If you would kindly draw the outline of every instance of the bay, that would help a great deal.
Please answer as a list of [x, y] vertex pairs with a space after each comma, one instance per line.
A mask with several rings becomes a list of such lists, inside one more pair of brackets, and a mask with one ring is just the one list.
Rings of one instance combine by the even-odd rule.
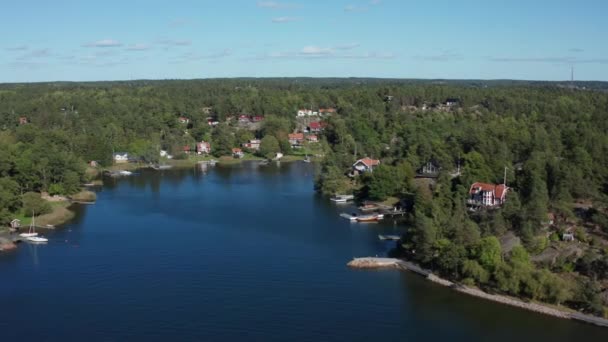
[[387, 341], [452, 339], [457, 341], [486, 340], [498, 341], [531, 340], [571, 341], [583, 337], [588, 341], [608, 341], [608, 329], [553, 318], [466, 296], [428, 282], [416, 275], [392, 270], [364, 271], [349, 269], [345, 264], [354, 256], [385, 255], [394, 242], [378, 240], [377, 234], [400, 234], [405, 228], [390, 220], [379, 224], [355, 224], [340, 218], [339, 213], [351, 210], [319, 196], [313, 190], [313, 166], [301, 163], [260, 166], [253, 161], [232, 166], [220, 166], [204, 171], [195, 168], [165, 171], [143, 170], [132, 177], [107, 180], [94, 205], [77, 206], [77, 217], [61, 229], [48, 234], [50, 241], [45, 245], [22, 244], [17, 251], [0, 256], [0, 341], [219, 341], [249, 340], [264, 341]]

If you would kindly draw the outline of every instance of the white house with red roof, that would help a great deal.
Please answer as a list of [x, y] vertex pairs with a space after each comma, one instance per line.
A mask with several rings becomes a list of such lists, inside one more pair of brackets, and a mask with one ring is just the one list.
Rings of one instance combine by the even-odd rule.
[[360, 159], [356, 161], [353, 165], [353, 170], [355, 173], [372, 172], [374, 168], [380, 164], [380, 160], [373, 159], [366, 157], [367, 158]]
[[471, 185], [469, 192], [470, 198], [468, 201], [469, 204], [490, 207], [500, 206], [504, 203], [506, 198], [506, 194], [509, 189], [505, 184], [493, 184], [477, 182]]
[[288, 137], [289, 143], [293, 146], [291, 147], [298, 146], [303, 142], [305, 138], [303, 133], [291, 133], [293, 134], [288, 134]]
[[311, 143], [315, 143], [318, 142], [318, 138], [317, 135], [311, 135], [313, 134], [306, 136], [307, 141]]
[[321, 132], [324, 128], [326, 124], [323, 122], [311, 122], [308, 127], [310, 132], [315, 132], [313, 133]]
[[236, 158], [242, 158], [244, 157], [244, 153], [241, 148], [232, 148], [233, 157]]
[[211, 153], [211, 146], [209, 142], [202, 141], [198, 143], [197, 142], [196, 151], [197, 149], [197, 154], [207, 154]]

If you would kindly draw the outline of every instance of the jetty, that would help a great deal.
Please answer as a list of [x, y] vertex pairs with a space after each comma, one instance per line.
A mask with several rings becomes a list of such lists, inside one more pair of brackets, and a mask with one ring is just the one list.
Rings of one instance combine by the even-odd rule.
[[360, 258], [355, 258], [346, 264], [350, 267], [364, 269], [392, 268], [414, 272], [437, 284], [450, 288], [458, 292], [519, 308], [559, 318], [575, 320], [603, 327], [608, 327], [608, 320], [600, 317], [584, 314], [575, 311], [567, 310], [563, 310], [550, 306], [538, 303], [528, 302], [515, 298], [507, 296], [488, 293], [477, 288], [470, 287], [441, 278], [430, 271], [415, 264], [402, 259], [379, 257], [364, 257]]

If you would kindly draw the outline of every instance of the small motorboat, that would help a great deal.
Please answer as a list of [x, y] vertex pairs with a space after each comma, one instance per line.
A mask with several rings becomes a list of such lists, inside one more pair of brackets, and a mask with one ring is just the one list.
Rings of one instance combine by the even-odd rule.
[[128, 176], [134, 174], [130, 171], [126, 170], [122, 170], [118, 171], [119, 175], [124, 176]]
[[346, 203], [346, 202], [354, 199], [354, 195], [337, 195], [335, 196], [330, 198], [331, 201], [338, 203]]
[[383, 214], [370, 214], [368, 215], [361, 215], [356, 217], [356, 220], [359, 222], [373, 222], [381, 220], [384, 216]]
[[31, 242], [35, 242], [39, 243], [44, 242], [48, 242], [48, 239], [43, 237], [35, 236], [31, 236], [33, 237], [27, 237], [26, 240]]

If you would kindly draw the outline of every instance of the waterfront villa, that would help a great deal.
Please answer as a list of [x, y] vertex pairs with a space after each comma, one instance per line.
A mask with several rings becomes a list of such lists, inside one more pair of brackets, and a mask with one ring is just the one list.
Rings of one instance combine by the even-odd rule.
[[354, 174], [359, 174], [365, 172], [372, 172], [374, 168], [380, 164], [380, 160], [373, 159], [366, 157], [367, 158], [359, 159], [352, 165]]
[[209, 154], [211, 151], [211, 146], [209, 142], [202, 141], [198, 143], [197, 142], [196, 150], [199, 155], [204, 153], [205, 154]]
[[509, 189], [505, 184], [499, 184], [497, 185], [493, 184], [476, 182], [471, 185], [469, 193], [470, 198], [467, 203], [474, 206], [491, 207], [495, 207], [500, 206], [504, 203], [506, 198], [506, 194]]
[[302, 133], [291, 133], [293, 134], [289, 134], [288, 137], [289, 142], [292, 146], [293, 147], [299, 147], [300, 145], [304, 140], [304, 134]]
[[115, 163], [127, 163], [129, 160], [129, 156], [127, 152], [117, 152], [113, 153], [113, 159]]
[[234, 158], [242, 158], [244, 157], [244, 153], [241, 148], [232, 148], [232, 153]]

